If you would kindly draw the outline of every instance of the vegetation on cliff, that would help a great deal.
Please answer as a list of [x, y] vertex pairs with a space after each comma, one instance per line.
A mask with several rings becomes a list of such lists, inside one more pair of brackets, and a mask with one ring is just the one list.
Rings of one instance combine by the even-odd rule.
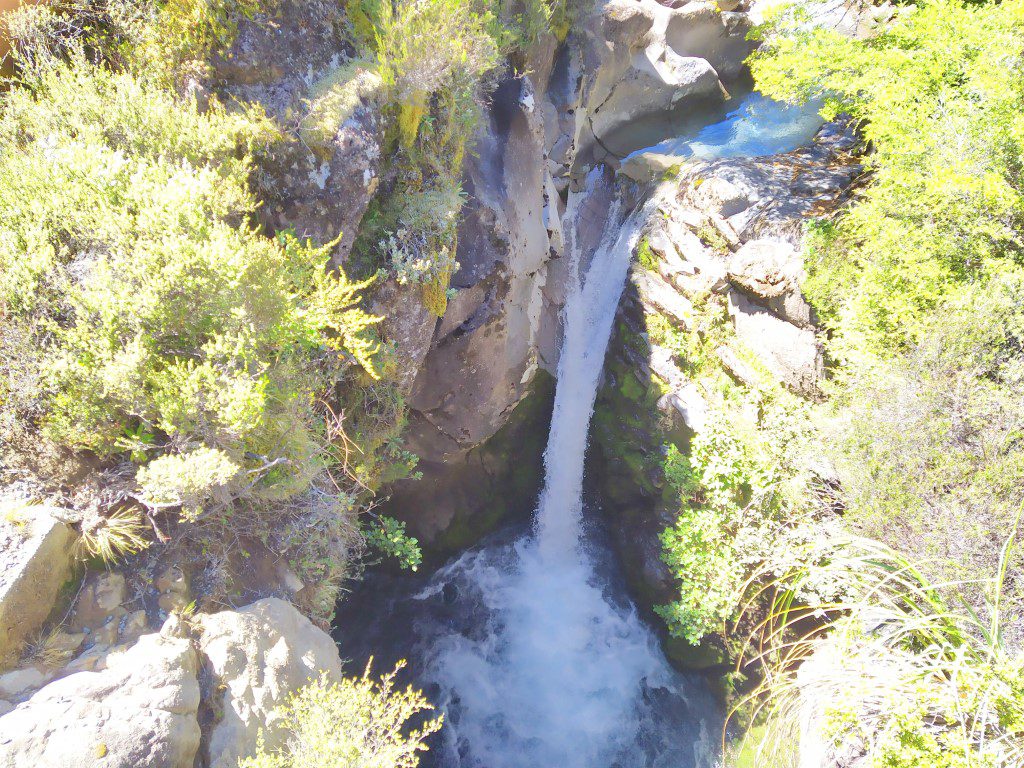
[[[425, 304], [440, 316], [453, 268], [462, 165], [489, 77], [509, 51], [534, 43], [563, 12], [541, 1], [521, 7], [454, 0], [396, 3], [348, 3], [348, 36], [358, 56], [312, 90], [309, 116], [297, 129], [276, 123], [255, 104], [219, 101], [210, 81], [212, 59], [226, 54], [242, 24], [263, 23], [280, 10], [277, 0], [179, 0], [142, 2], [71, 0], [23, 8], [4, 19], [17, 67], [0, 116], [0, 303], [3, 309], [0, 420], [5, 474], [78, 509], [91, 552], [109, 559], [139, 551], [145, 529], [210, 570], [202, 582], [211, 596], [229, 588], [231, 564], [252, 545], [282, 551], [301, 580], [316, 587], [305, 609], [329, 616], [337, 585], [361, 547], [356, 518], [380, 484], [412, 472], [416, 459], [401, 448], [405, 396], [391, 378], [402, 350], [379, 343], [378, 323], [362, 301], [385, 279], [421, 284]], [[303, 242], [289, 231], [265, 232], [259, 225], [256, 174], [282, 146], [299, 140], [322, 152], [360, 99], [380, 109], [391, 167], [359, 239], [378, 251], [371, 269], [357, 257], [348, 268], [363, 276], [353, 280], [331, 259], [336, 242]], [[419, 562], [419, 549], [395, 520], [373, 520], [367, 539], [411, 568]]]
[[[816, 737], [805, 726], [816, 723], [823, 762], [863, 759], [872, 766], [1017, 766], [1024, 760], [1024, 600], [1020, 527], [1023, 411], [1020, 398], [1024, 309], [1024, 177], [1024, 7], [1020, 2], [976, 3], [931, 0], [896, 8], [894, 17], [871, 37], [854, 39], [808, 24], [805, 11], [794, 6], [777, 13], [761, 31], [763, 45], [751, 62], [758, 89], [777, 100], [823, 102], [825, 115], [851, 114], [864, 141], [866, 171], [849, 205], [809, 225], [806, 294], [828, 331], [832, 366], [826, 402], [786, 404], [769, 387], [742, 387], [725, 415], [699, 436], [686, 455], [669, 449], [663, 468], [670, 487], [684, 501], [677, 525], [665, 534], [666, 559], [684, 584], [679, 602], [661, 609], [675, 631], [693, 642], [726, 625], [744, 634], [753, 630], [752, 654], [766, 680], [749, 699], [759, 704], [773, 735], [754, 763], [791, 764], [802, 725], [804, 753]], [[835, 472], [802, 476], [796, 456], [811, 444]], [[753, 396], [757, 430], [745, 429], [739, 416]], [[682, 357], [700, 360], [699, 349], [675, 338]], [[796, 432], [772, 421], [788, 412], [796, 419]], [[792, 447], [772, 456], [779, 443]]]

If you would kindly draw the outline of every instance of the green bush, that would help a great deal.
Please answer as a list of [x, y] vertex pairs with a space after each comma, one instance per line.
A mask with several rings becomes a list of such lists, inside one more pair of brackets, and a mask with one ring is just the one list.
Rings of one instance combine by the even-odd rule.
[[280, 713], [283, 717], [281, 725], [288, 735], [285, 747], [279, 751], [267, 751], [261, 740], [256, 756], [240, 761], [239, 768], [407, 768], [415, 768], [419, 763], [419, 753], [426, 750], [425, 739], [440, 729], [443, 718], [428, 720], [411, 729], [408, 722], [424, 711], [432, 709], [421, 693], [412, 689], [395, 690], [394, 678], [405, 662], [401, 662], [395, 671], [373, 681], [368, 667], [361, 678], [344, 678], [340, 684], [331, 684], [324, 678], [298, 691]]
[[286, 233], [276, 240], [260, 235], [251, 222], [257, 204], [248, 187], [254, 151], [277, 138], [272, 126], [255, 108], [230, 113], [213, 101], [204, 111], [129, 73], [113, 73], [75, 58], [70, 64], [51, 67], [8, 95], [0, 121], [0, 302], [4, 308], [2, 421], [9, 450], [31, 443], [37, 430], [55, 447], [91, 452], [106, 462], [140, 464], [141, 500], [155, 510], [177, 504], [193, 516], [218, 492], [231, 488], [231, 497], [278, 498], [302, 491], [325, 463], [319, 401], [355, 362], [374, 375], [372, 317], [356, 307], [364, 287], [326, 269], [329, 248], [302, 243]]
[[[786, 765], [794, 741], [806, 748], [819, 743], [823, 764], [864, 758], [864, 764], [889, 768], [969, 768], [979, 766], [1014, 768], [1024, 760], [1024, 660], [1007, 640], [1012, 619], [1002, 612], [1008, 593], [1006, 580], [1017, 524], [1012, 525], [994, 570], [978, 576], [987, 598], [984, 617], [961, 605], [948, 604], [940, 597], [943, 585], [930, 580], [917, 565], [885, 546], [859, 538], [839, 537], [800, 558], [795, 567], [756, 574], [765, 584], [762, 591], [772, 596], [772, 609], [748, 640], [749, 661], [762, 665], [763, 681], [747, 698], [765, 727], [760, 730], [756, 764]], [[840, 586], [841, 600], [805, 601], [798, 596], [807, 579], [832, 580]]]
[[[997, 560], [1002, 538], [1017, 509], [1024, 462], [1018, 439], [1024, 419], [1020, 405], [1024, 206], [1024, 86], [1018, 74], [1024, 51], [1024, 16], [1020, 2], [963, 4], [946, 0], [930, 0], [905, 9], [877, 37], [856, 41], [822, 29], [800, 28], [800, 12], [785, 12], [764, 30], [765, 46], [752, 60], [759, 87], [771, 96], [790, 100], [825, 99], [826, 113], [848, 112], [854, 117], [871, 149], [864, 159], [869, 175], [852, 204], [833, 220], [810, 227], [807, 293], [832, 330], [831, 351], [839, 364], [832, 387], [833, 415], [829, 442], [844, 490], [847, 520], [859, 530], [924, 560], [933, 579], [972, 583]], [[961, 593], [979, 608], [976, 589], [950, 586], [946, 593]], [[1015, 598], [1014, 614], [1024, 610], [1024, 601]]]
[[861, 355], [904, 351], [923, 337], [927, 314], [963, 286], [989, 279], [1002, 262], [1022, 260], [1021, 220], [1024, 215], [1024, 183], [1019, 172], [1024, 160], [1024, 90], [1019, 73], [1024, 26], [1018, 2], [962, 4], [953, 0], [931, 0], [905, 10], [877, 36], [866, 40], [851, 39], [826, 29], [802, 27], [800, 10], [784, 12], [763, 30], [764, 45], [751, 61], [758, 88], [767, 95], [789, 101], [824, 100], [826, 116], [847, 112], [857, 121], [872, 151], [864, 157], [871, 180], [808, 265], [812, 277], [806, 288], [837, 334], [836, 353], [856, 363]]

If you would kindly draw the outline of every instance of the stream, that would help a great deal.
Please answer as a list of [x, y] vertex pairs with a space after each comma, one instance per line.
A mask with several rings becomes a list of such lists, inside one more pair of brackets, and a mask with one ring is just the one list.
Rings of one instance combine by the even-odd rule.
[[[647, 204], [631, 212], [612, 211], [595, 251], [583, 254], [573, 241], [586, 227], [586, 201], [601, 172], [593, 170], [580, 191], [570, 193], [565, 217], [571, 277], [552, 421], [545, 457], [546, 476], [532, 524], [505, 529], [427, 576], [371, 574], [339, 608], [335, 634], [353, 673], [374, 653], [377, 672], [384, 672], [400, 658], [409, 659], [411, 678], [445, 714], [445, 724], [421, 764], [441, 768], [708, 768], [718, 765], [723, 712], [703, 677], [678, 672], [667, 663], [653, 631], [639, 616], [627, 592], [615, 554], [600, 523], [600, 500], [584, 482], [588, 430], [612, 326], [632, 255], [644, 225], [656, 207], [657, 191]], [[658, 144], [653, 152], [705, 159], [786, 152], [809, 140], [820, 124], [816, 116], [782, 107], [755, 95], [745, 99], [725, 119], [689, 135]]]

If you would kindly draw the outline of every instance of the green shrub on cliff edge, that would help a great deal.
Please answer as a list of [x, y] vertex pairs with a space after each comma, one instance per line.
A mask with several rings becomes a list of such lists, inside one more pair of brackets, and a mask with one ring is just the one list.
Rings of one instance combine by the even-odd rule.
[[[201, 115], [195, 103], [176, 99], [128, 74], [113, 74], [80, 61], [46, 70], [26, 87], [10, 92], [0, 120], [0, 297], [6, 314], [2, 341], [5, 444], [25, 444], [37, 430], [53, 444], [106, 459], [164, 466], [159, 493], [146, 488], [157, 470], [140, 472], [141, 498], [154, 509], [183, 505], [196, 514], [218, 489], [233, 495], [285, 495], [303, 489], [318, 466], [317, 401], [352, 360], [372, 371], [372, 341], [365, 335], [376, 320], [355, 307], [362, 285], [326, 272], [327, 249], [303, 244], [286, 234], [276, 241], [256, 233], [249, 219], [257, 205], [248, 188], [252, 148], [273, 138], [273, 127], [255, 112], [229, 114], [214, 103]], [[226, 468], [212, 476], [208, 457], [200, 474], [186, 472], [184, 464], [203, 450]], [[168, 476], [169, 458], [176, 457], [177, 469]], [[175, 476], [190, 487], [174, 490]]]
[[1019, 489], [1024, 483], [1024, 448], [1018, 438], [1024, 426], [1024, 406], [1020, 402], [1024, 300], [1024, 2], [972, 3], [932, 0], [903, 10], [878, 36], [855, 41], [826, 30], [799, 28], [799, 14], [785, 13], [764, 31], [765, 45], [751, 62], [760, 89], [773, 97], [794, 100], [825, 98], [828, 113], [848, 112], [858, 120], [871, 151], [863, 158], [870, 174], [849, 208], [813, 229], [808, 260], [810, 298], [832, 331], [831, 350], [838, 363], [833, 388], [835, 461], [846, 493], [847, 521], [908, 554], [929, 559], [933, 575], [941, 580], [970, 582], [994, 567], [1003, 539], [1021, 501]]
[[[933, 0], [902, 8], [880, 34], [860, 41], [802, 24], [800, 9], [784, 11], [762, 30], [765, 45], [751, 62], [759, 88], [769, 96], [794, 101], [823, 98], [827, 114], [851, 113], [867, 142], [866, 175], [850, 206], [810, 228], [807, 293], [831, 332], [830, 348], [836, 364], [822, 413], [828, 415], [825, 444], [838, 472], [843, 525], [885, 544], [821, 536], [785, 570], [770, 558], [754, 566], [753, 591], [766, 582], [775, 602], [755, 638], [767, 681], [754, 697], [772, 711], [767, 725], [792, 735], [817, 706], [823, 747], [835, 758], [894, 768], [1018, 766], [1024, 758], [1023, 692], [1024, 602], [1018, 525], [1024, 470], [1024, 405], [1020, 397], [1024, 359], [1024, 78], [1024, 2], [970, 3]], [[798, 590], [809, 577], [831, 580], [839, 592], [834, 600], [808, 600]], [[790, 765], [783, 753], [757, 763]]]

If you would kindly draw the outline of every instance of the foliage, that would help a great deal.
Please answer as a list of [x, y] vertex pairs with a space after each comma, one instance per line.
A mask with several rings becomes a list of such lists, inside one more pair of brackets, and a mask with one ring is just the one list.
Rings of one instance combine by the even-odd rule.
[[450, 278], [456, 268], [457, 219], [464, 200], [461, 190], [462, 164], [481, 111], [480, 103], [499, 64], [503, 31], [490, 10], [474, 0], [407, 0], [394, 6], [365, 0], [348, 3], [349, 15], [366, 58], [375, 60], [375, 71], [381, 80], [381, 99], [391, 127], [389, 139], [395, 145], [390, 164], [395, 172], [391, 184], [377, 203], [378, 213], [367, 216], [355, 252], [372, 265], [392, 269], [403, 284], [417, 284], [425, 306], [436, 316], [444, 315]]
[[774, 404], [765, 400], [765, 409], [776, 413], [759, 423], [743, 424], [721, 412], [714, 413], [707, 424], [691, 441], [689, 455], [683, 455], [673, 443], [666, 447], [663, 471], [674, 501], [681, 504], [675, 524], [662, 532], [663, 559], [677, 579], [680, 594], [673, 603], [655, 608], [676, 635], [696, 646], [706, 634], [723, 633], [741, 604], [745, 579], [752, 569], [769, 559], [774, 551], [786, 549], [788, 540], [806, 537], [809, 529], [798, 524], [809, 513], [805, 486], [811, 478], [800, 477], [798, 467], [805, 444], [810, 440], [802, 411], [796, 403]]
[[784, 13], [762, 31], [764, 45], [751, 62], [760, 91], [790, 102], [824, 98], [826, 116], [846, 111], [856, 120], [873, 151], [864, 159], [872, 176], [855, 204], [838, 222], [831, 243], [815, 252], [807, 290], [837, 333], [836, 352], [850, 362], [864, 354], [904, 350], [924, 337], [927, 314], [965, 285], [989, 280], [1006, 262], [1017, 263], [1021, 257], [1020, 225], [1024, 208], [1020, 170], [1024, 161], [1024, 88], [1020, 76], [1024, 19], [1021, 2], [963, 5], [953, 0], [929, 0], [903, 12], [879, 36], [857, 41], [825, 29], [801, 27], [800, 10]]
[[44, 4], [21, 6], [5, 22], [19, 66], [25, 71], [38, 74], [41, 68], [58, 65], [70, 55], [86, 53], [91, 60], [129, 69], [162, 86], [183, 90], [196, 81], [209, 76], [209, 63], [213, 54], [224, 51], [233, 42], [240, 20], [270, 9], [275, 0], [53, 0]]
[[405, 663], [401, 661], [393, 672], [383, 675], [378, 682], [371, 678], [369, 664], [361, 678], [345, 678], [339, 683], [330, 683], [326, 677], [299, 690], [283, 709], [281, 725], [288, 735], [285, 747], [279, 752], [268, 752], [261, 740], [256, 756], [241, 760], [238, 768], [306, 768], [313, 765], [322, 768], [415, 768], [419, 763], [419, 753], [426, 750], [425, 739], [441, 728], [443, 717], [427, 720], [411, 730], [408, 722], [432, 707], [420, 693], [412, 689], [395, 690], [395, 677]]
[[[664, 449], [660, 468], [665, 484], [664, 501], [676, 521], [662, 533], [663, 560], [677, 580], [678, 596], [672, 603], [655, 608], [675, 635], [696, 646], [707, 634], [726, 634], [726, 626], [740, 608], [746, 576], [776, 553], [786, 551], [809, 538], [826, 515], [826, 500], [821, 495], [821, 469], [814, 459], [822, 451], [810, 404], [781, 388], [732, 334], [726, 311], [718, 296], [696, 296], [692, 320], [686, 328], [677, 328], [667, 316], [654, 313], [645, 316], [649, 341], [668, 350], [677, 366], [694, 382], [709, 408], [705, 424], [685, 442], [668, 442]], [[725, 348], [759, 376], [755, 384], [739, 384], [725, 369], [719, 354]]]
[[422, 561], [422, 553], [417, 539], [406, 534], [406, 524], [385, 515], [376, 519], [375, 523], [370, 526], [365, 534], [367, 543], [383, 554], [396, 559], [403, 568], [413, 571], [417, 570]]
[[637, 261], [643, 268], [650, 271], [657, 272], [658, 270], [659, 259], [653, 250], [647, 238], [643, 238], [639, 244], [637, 250]]
[[179, 454], [173, 454], [157, 457], [138, 470], [137, 478], [141, 491], [141, 500], [150, 509], [178, 508], [185, 518], [194, 518], [199, 515], [211, 497], [223, 492], [241, 475], [241, 467], [233, 461], [223, 451], [204, 447]]
[[[763, 570], [750, 581], [766, 580], [761, 592], [773, 595], [773, 609], [750, 639], [751, 658], [765, 669], [764, 682], [748, 697], [767, 724], [758, 751], [758, 763], [786, 765], [787, 745], [798, 737], [805, 749], [818, 742], [823, 763], [865, 755], [869, 764], [897, 768], [992, 766], [1010, 768], [1024, 760], [1024, 668], [1021, 657], [1006, 644], [1002, 601], [1015, 528], [1004, 547], [995, 571], [982, 582], [989, 609], [983, 619], [966, 605], [952, 608], [940, 598], [941, 585], [931, 582], [918, 567], [886, 546], [858, 538], [839, 537], [800, 558], [801, 564], [774, 578]], [[842, 585], [843, 599], [810, 603], [796, 599], [802, 583], [822, 571]]]
[[327, 271], [328, 248], [300, 242], [285, 232], [278, 241], [260, 235], [249, 223], [257, 203], [247, 187], [254, 149], [276, 137], [268, 121], [252, 108], [230, 113], [214, 101], [201, 113], [194, 101], [178, 99], [130, 73], [112, 73], [75, 57], [70, 64], [49, 68], [8, 96], [0, 125], [0, 294], [6, 317], [0, 357], [3, 361], [3, 421], [9, 448], [26, 442], [37, 428], [54, 447], [91, 451], [105, 460], [158, 464], [140, 474], [144, 497], [159, 509], [177, 499], [194, 516], [200, 501], [231, 474], [198, 466], [216, 454], [220, 469], [231, 463], [249, 476], [243, 490], [254, 497], [273, 498], [301, 491], [323, 463], [318, 400], [354, 361], [374, 376], [372, 327], [378, 320], [356, 307], [366, 285]]
[[[993, 569], [1006, 531], [1018, 508], [1024, 456], [1017, 439], [1024, 417], [1019, 400], [1022, 284], [1021, 243], [1024, 182], [1024, 90], [1020, 76], [1024, 53], [1024, 7], [1020, 2], [962, 4], [945, 0], [930, 0], [902, 10], [891, 24], [870, 40], [855, 40], [801, 25], [800, 11], [786, 11], [761, 31], [766, 43], [752, 63], [760, 89], [775, 97], [799, 101], [824, 97], [828, 115], [843, 111], [854, 116], [871, 151], [863, 158], [869, 173], [852, 206], [833, 219], [809, 226], [807, 292], [832, 332], [830, 350], [839, 364], [832, 386], [832, 417], [827, 440], [843, 485], [847, 520], [858, 530], [925, 560], [929, 576], [943, 583], [946, 596], [966, 599], [983, 611], [975, 576]], [[1020, 616], [1024, 608], [1018, 580], [1011, 579], [1009, 615]]]

